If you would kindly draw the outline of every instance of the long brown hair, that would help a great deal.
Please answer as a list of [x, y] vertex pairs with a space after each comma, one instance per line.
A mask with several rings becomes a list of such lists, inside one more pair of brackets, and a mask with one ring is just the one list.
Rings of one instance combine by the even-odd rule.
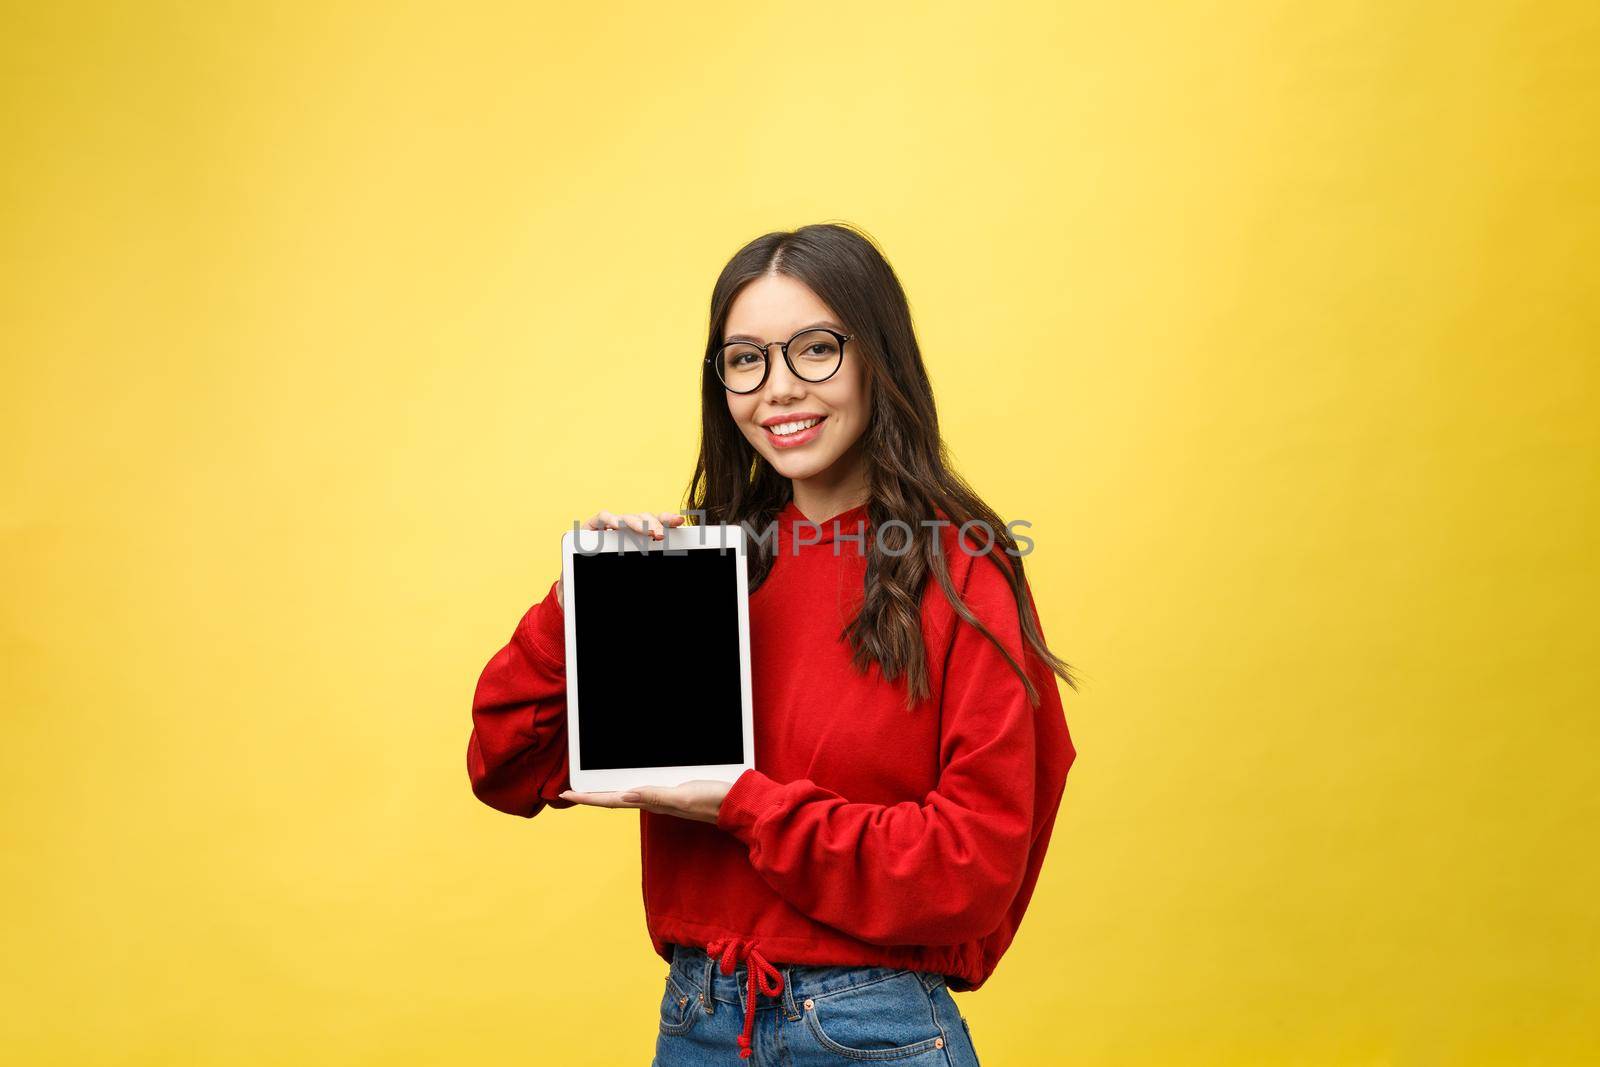
[[[942, 516], [955, 526], [981, 519], [993, 533], [993, 545], [984, 555], [1003, 571], [1015, 596], [1023, 635], [1030, 649], [1076, 690], [1072, 667], [1047, 649], [1030, 607], [1020, 551], [1010, 530], [951, 467], [939, 430], [933, 393], [913, 328], [907, 299], [894, 271], [869, 236], [849, 224], [824, 223], [764, 234], [742, 247], [724, 267], [712, 291], [707, 357], [721, 345], [731, 303], [747, 283], [766, 274], [785, 274], [807, 285], [852, 331], [851, 354], [861, 359], [871, 382], [872, 401], [863, 450], [869, 465], [868, 521], [875, 532], [896, 518], [910, 528], [910, 550], [904, 536], [881, 545], [879, 536], [869, 537], [864, 601], [840, 637], [851, 641], [854, 667], [863, 671], [875, 660], [887, 681], [906, 675], [909, 706], [931, 694], [921, 621], [921, 597], [928, 574], [934, 575], [957, 614], [997, 645], [1021, 678], [1031, 705], [1040, 697], [1027, 672], [962, 602], [951, 581], [946, 555], [937, 543], [938, 531], [920, 521]], [[723, 386], [709, 363], [703, 365], [701, 446], [686, 498], [709, 524], [741, 524], [763, 532], [792, 497], [791, 485], [750, 444], [729, 415]], [[772, 569], [775, 544], [752, 537], [749, 564], [750, 590], [758, 588]]]

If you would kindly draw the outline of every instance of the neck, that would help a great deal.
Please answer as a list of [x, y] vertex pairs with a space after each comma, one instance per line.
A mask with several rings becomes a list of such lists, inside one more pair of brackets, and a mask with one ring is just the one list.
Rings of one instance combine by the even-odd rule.
[[843, 457], [826, 470], [810, 478], [791, 480], [792, 495], [796, 506], [804, 516], [813, 521], [821, 522], [850, 509], [866, 503], [870, 497], [870, 488], [865, 465], [853, 449], [851, 454]]

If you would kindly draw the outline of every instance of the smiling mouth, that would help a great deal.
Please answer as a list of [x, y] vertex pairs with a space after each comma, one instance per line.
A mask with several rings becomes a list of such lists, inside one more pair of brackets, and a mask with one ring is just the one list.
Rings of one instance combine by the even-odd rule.
[[795, 435], [820, 424], [827, 416], [803, 419], [763, 428], [776, 437], [782, 438]]

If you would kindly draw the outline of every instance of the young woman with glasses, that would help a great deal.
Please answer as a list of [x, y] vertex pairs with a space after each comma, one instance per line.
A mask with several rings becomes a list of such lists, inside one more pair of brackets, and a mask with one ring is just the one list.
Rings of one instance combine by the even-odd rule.
[[[702, 781], [616, 793], [573, 793], [568, 779], [562, 599], [559, 578], [482, 671], [473, 700], [467, 770], [474, 793], [490, 807], [525, 817], [577, 804], [640, 809], [644, 910], [653, 950], [670, 965], [661, 1001], [655, 1067], [728, 1063], [839, 1064], [864, 1060], [963, 1066], [978, 1063], [969, 1027], [949, 994], [980, 987], [1012, 941], [1034, 890], [1075, 753], [1054, 676], [1077, 688], [1069, 666], [1046, 647], [1015, 535], [948, 465], [929, 381], [900, 282], [874, 243], [850, 226], [822, 224], [760, 236], [736, 253], [715, 283], [702, 379], [701, 451], [687, 494], [689, 512], [712, 524], [744, 524], [753, 535], [748, 559], [756, 764], [733, 783]], [[685, 514], [597, 512], [584, 528], [627, 528], [659, 538]]]

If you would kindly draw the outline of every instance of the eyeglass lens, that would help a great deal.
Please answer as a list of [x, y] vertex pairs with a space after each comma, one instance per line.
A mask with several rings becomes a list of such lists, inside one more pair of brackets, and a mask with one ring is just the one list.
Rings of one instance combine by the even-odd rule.
[[[819, 383], [835, 373], [842, 357], [842, 347], [836, 336], [825, 331], [818, 330], [802, 333], [791, 340], [788, 347], [789, 359], [795, 374], [803, 380]], [[726, 387], [735, 392], [750, 392], [762, 384], [767, 358], [767, 351], [748, 343], [737, 342], [725, 346], [714, 361], [720, 379]]]

